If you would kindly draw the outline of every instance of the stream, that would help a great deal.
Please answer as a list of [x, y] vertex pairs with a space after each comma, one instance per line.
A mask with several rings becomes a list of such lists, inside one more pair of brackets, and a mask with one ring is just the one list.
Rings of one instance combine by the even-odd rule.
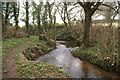
[[[62, 67], [63, 70], [71, 76], [69, 77], [76, 78], [120, 78], [120, 74], [119, 76], [118, 74], [106, 71], [105, 70], [100, 68], [97, 66], [90, 63], [86, 61], [81, 60], [75, 57], [71, 54], [71, 51], [76, 48], [78, 48], [75, 46], [77, 46], [74, 42], [62, 41], [56, 41], [56, 49], [43, 56], [36, 59], [35, 61], [38, 61], [47, 63], [55, 65], [59, 67]], [[72, 43], [74, 44], [69, 44]]]

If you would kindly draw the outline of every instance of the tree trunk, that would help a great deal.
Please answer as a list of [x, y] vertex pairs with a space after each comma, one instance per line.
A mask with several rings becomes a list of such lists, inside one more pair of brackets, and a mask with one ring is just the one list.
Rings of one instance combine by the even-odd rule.
[[85, 47], [89, 47], [90, 46], [89, 41], [90, 43], [89, 36], [90, 29], [91, 21], [91, 15], [89, 11], [89, 10], [85, 12], [85, 19], [84, 32], [83, 43]]
[[91, 20], [91, 18], [94, 13], [102, 3], [103, 2], [96, 2], [98, 3], [94, 2], [79, 2], [79, 0], [77, 0], [79, 4], [83, 7], [85, 14], [85, 19], [84, 32], [83, 43], [85, 47], [89, 47], [90, 45], [89, 41], [90, 43], [89, 39], [89, 35], [91, 23], [92, 18]]
[[41, 31], [40, 27], [41, 28], [40, 18], [40, 14], [38, 11], [37, 18], [38, 23], [37, 21], [38, 27], [38, 31], [40, 35], [40, 29]]
[[28, 34], [29, 35], [30, 35], [29, 30], [29, 13], [28, 8], [29, 10], [28, 2], [26, 2], [26, 31]]
[[118, 29], [118, 47], [119, 51], [118, 49], [119, 55], [118, 53], [119, 57], [120, 60], [120, 26]]
[[56, 42], [56, 25], [55, 27], [56, 21], [56, 16], [54, 16], [54, 32], [53, 37], [54, 35], [54, 39]]
[[19, 11], [19, 6], [17, 9], [16, 5], [17, 7], [17, 3], [15, 1], [13, 5], [14, 11], [14, 17], [16, 30], [18, 30], [19, 26], [18, 27], [19, 19], [18, 21]]
[[6, 32], [7, 28], [9, 21], [8, 23], [9, 13], [10, 15], [9, 10], [9, 2], [5, 3], [6, 6], [5, 11], [5, 17], [3, 14], [3, 25], [4, 25], [2, 29], [4, 29], [1, 31]]
[[18, 24], [19, 22], [17, 17], [16, 22], [16, 30], [20, 29], [19, 28]]
[[5, 17], [5, 26], [7, 26], [8, 22], [9, 12], [9, 8], [8, 10], [9, 6], [9, 3], [6, 3], [6, 8], [5, 12], [6, 10]]
[[[120, 60], [120, 20], [118, 20], [118, 28], [119, 26], [118, 31], [118, 56]], [[120, 14], [119, 15], [120, 17]]]

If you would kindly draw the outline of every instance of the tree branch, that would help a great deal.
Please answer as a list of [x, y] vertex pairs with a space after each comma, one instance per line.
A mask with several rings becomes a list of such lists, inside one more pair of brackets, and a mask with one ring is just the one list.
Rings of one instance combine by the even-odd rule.
[[84, 8], [85, 7], [83, 3], [81, 2], [78, 1], [80, 0], [77, 0], [77, 4], [78, 2], [79, 4], [80, 5]]
[[111, 7], [112, 6], [105, 4], [101, 4], [104, 6], [106, 6], [114, 10], [115, 11], [116, 11], [115, 8]]
[[95, 6], [91, 9], [92, 11], [92, 13], [94, 13], [102, 3], [103, 2], [97, 2]]
[[117, 13], [119, 13], [120, 5], [119, 7], [119, 3], [118, 1], [118, 6], [114, 7], [110, 7], [112, 6], [105, 4], [101, 4], [104, 6], [106, 6], [112, 9]]

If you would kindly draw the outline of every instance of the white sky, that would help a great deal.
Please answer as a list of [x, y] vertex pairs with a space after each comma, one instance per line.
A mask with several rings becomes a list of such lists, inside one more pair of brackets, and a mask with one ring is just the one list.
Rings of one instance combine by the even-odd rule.
[[[26, 1], [24, 0], [19, 0], [20, 4], [21, 4], [20, 11], [20, 12], [19, 18], [23, 17], [23, 14], [21, 14], [21, 11], [24, 12], [25, 12], [25, 9], [24, 11], [23, 4], [22, 5], [23, 1]], [[60, 16], [57, 12], [56, 19], [56, 23], [63, 23], [63, 21], [62, 21]], [[25, 26], [25, 22], [22, 22], [20, 19], [19, 24], [19, 26]], [[95, 19], [104, 19], [104, 17], [102, 16], [100, 16]], [[39, 4], [39, 0], [33, 0], [38, 4]], [[32, 18], [31, 17], [29, 22], [31, 23], [32, 22]], [[118, 19], [118, 15], [117, 17], [114, 19]], [[25, 15], [25, 13], [24, 13], [24, 17]], [[77, 17], [79, 17], [78, 15]]]
[[[21, 14], [22, 11], [22, 13], [26, 11], [24, 9], [23, 6], [23, 2], [26, 0], [20, 0], [20, 12], [19, 18], [23, 17], [23, 14]], [[59, 14], [57, 13], [56, 19], [56, 23], [63, 23], [63, 22]], [[25, 22], [24, 22], [20, 20], [19, 22], [19, 26], [25, 26]], [[39, 0], [34, 0], [36, 4], [39, 4]], [[32, 22], [32, 18], [31, 20], [28, 22]], [[25, 17], [25, 14], [24, 15]]]

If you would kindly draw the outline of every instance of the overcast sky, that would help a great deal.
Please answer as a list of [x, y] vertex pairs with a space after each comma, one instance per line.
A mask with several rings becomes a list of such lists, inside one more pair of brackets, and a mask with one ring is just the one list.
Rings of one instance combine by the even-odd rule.
[[[26, 12], [25, 11], [25, 9], [23, 7], [23, 2], [26, 0], [20, 0], [20, 13]], [[62, 21], [60, 16], [57, 12], [56, 21], [56, 23], [63, 23], [63, 21]], [[24, 22], [20, 20], [19, 22], [19, 26], [24, 26], [26, 24]], [[20, 14], [19, 17], [19, 19], [24, 17], [25, 15], [25, 13], [23, 17], [23, 14]], [[34, 0], [37, 5], [39, 2], [39, 0]], [[29, 22], [32, 22], [32, 17], [31, 17]], [[33, 0], [31, 0], [31, 1], [32, 1]]]
[[[25, 17], [25, 9], [23, 8], [23, 1], [25, 1], [25, 0], [19, 0], [20, 3], [20, 15], [19, 15], [19, 20], [20, 18], [24, 18]], [[57, 15], [56, 15], [56, 23], [63, 23], [63, 21], [61, 19], [60, 15], [57, 13]], [[26, 24], [23, 22], [21, 20], [19, 21], [19, 26], [24, 26]], [[96, 19], [104, 19], [104, 17], [102, 16], [97, 17]], [[34, 0], [36, 2], [37, 5], [39, 3], [39, 0]], [[31, 23], [32, 22], [32, 18], [30, 17], [30, 21], [29, 21]], [[80, 16], [78, 16], [76, 18], [79, 18]], [[118, 16], [116, 17], [116, 20]], [[22, 13], [24, 13], [23, 15]], [[32, 0], [29, 0], [32, 1]], [[31, 15], [30, 15], [31, 16]]]

